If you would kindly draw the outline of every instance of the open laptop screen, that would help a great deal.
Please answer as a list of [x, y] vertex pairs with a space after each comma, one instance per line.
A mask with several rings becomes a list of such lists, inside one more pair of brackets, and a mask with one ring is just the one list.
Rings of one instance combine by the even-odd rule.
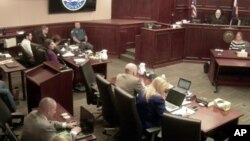
[[186, 90], [190, 90], [189, 89], [191, 85], [191, 81], [181, 78], [180, 78], [178, 82], [177, 88], [178, 87]]
[[177, 91], [173, 89], [170, 89], [166, 98], [166, 101], [171, 103], [177, 106], [181, 106], [182, 103], [186, 95]]

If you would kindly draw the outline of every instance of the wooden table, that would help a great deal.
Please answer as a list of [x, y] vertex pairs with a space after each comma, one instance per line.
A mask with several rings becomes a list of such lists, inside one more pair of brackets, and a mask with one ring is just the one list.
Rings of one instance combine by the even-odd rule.
[[[105, 76], [106, 79], [107, 77], [107, 64], [111, 62], [110, 60], [103, 60], [99, 61], [95, 60], [90, 60], [92, 66], [95, 73], [98, 73], [104, 76]], [[80, 58], [78, 57], [65, 57], [64, 60], [68, 66], [72, 68], [74, 71], [74, 84], [81, 82], [82, 82], [82, 81], [79, 69], [80, 67], [80, 65], [76, 64], [74, 61], [75, 58]], [[86, 59], [86, 63], [88, 60], [90, 59]]]
[[188, 117], [201, 120], [201, 129], [203, 133], [207, 136], [211, 136], [216, 133], [223, 132], [230, 134], [230, 128], [231, 130], [233, 126], [238, 124], [238, 121], [241, 116], [243, 116], [243, 113], [235, 109], [231, 109], [228, 111], [224, 111], [214, 106], [208, 107], [202, 107], [197, 104], [196, 102], [192, 102], [192, 104], [190, 105], [195, 106], [193, 105], [199, 106], [199, 107], [197, 111], [193, 114]]
[[210, 65], [208, 76], [210, 81], [214, 86], [215, 84], [215, 91], [213, 92], [217, 92], [218, 88], [218, 85], [224, 85], [243, 86], [250, 86], [250, 57], [245, 58], [237, 57], [236, 53], [235, 51], [225, 50], [223, 52], [219, 52], [214, 50], [211, 50]]
[[24, 70], [26, 70], [26, 68], [15, 60], [13, 59], [12, 58], [13, 63], [17, 66], [13, 67], [8, 67], [4, 64], [0, 65], [1, 70], [5, 73], [7, 73], [9, 88], [12, 94], [13, 92], [12, 84], [11, 73], [17, 72], [21, 72], [21, 80], [22, 84], [23, 100], [27, 99], [26, 98], [25, 88], [24, 75]]

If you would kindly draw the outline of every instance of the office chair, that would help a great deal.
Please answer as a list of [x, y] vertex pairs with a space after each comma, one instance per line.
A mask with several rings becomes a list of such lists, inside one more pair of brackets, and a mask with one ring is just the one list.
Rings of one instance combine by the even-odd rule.
[[166, 113], [164, 113], [162, 117], [162, 141], [186, 141], [184, 140], [191, 141], [200, 141], [201, 139], [201, 121], [199, 120], [187, 118], [182, 117]]
[[35, 65], [39, 65], [43, 63], [43, 62], [48, 60], [48, 58], [47, 53], [45, 48], [39, 45], [36, 45], [32, 44], [32, 50], [35, 63]]
[[[116, 87], [115, 90], [115, 99], [117, 103], [117, 105], [119, 116], [120, 121], [119, 136], [120, 141], [141, 141], [146, 139], [143, 136], [143, 128], [138, 114], [136, 105], [136, 101], [135, 97], [128, 93], [122, 89], [118, 87]], [[150, 129], [146, 129], [151, 135], [152, 133], [151, 140], [152, 141], [154, 141], [154, 138], [156, 134], [160, 129], [158, 128], [148, 128]]]
[[20, 63], [26, 67], [26, 68], [30, 68], [35, 66], [35, 60], [33, 58], [29, 57], [28, 53], [27, 53], [21, 45], [19, 45], [22, 55], [20, 59]]
[[[104, 132], [103, 133], [108, 136], [108, 141], [109, 139], [109, 138], [114, 136], [117, 133], [119, 124], [119, 120], [117, 107], [114, 94], [112, 88], [111, 84], [99, 74], [97, 74], [96, 77], [96, 82], [99, 90], [100, 96], [102, 103], [102, 115], [104, 119], [108, 124], [108, 128], [104, 128]], [[114, 134], [110, 134], [109, 132], [111, 132], [114, 131]]]
[[97, 87], [96, 81], [96, 77], [93, 69], [90, 63], [90, 61], [87, 61], [87, 62], [83, 64], [80, 68], [80, 73], [82, 77], [83, 83], [85, 86], [86, 92], [86, 96], [87, 104], [90, 104], [97, 105], [97, 107], [100, 107], [101, 105], [100, 95]]
[[17, 137], [11, 129], [8, 123], [5, 123], [6, 131], [5, 130], [6, 134], [6, 138], [9, 140], [7, 141], [19, 141], [18, 137]]
[[[5, 131], [6, 130], [5, 123], [9, 123], [10, 126], [14, 128], [19, 126], [23, 125], [24, 116], [26, 115], [19, 113], [11, 113], [9, 109], [0, 97], [0, 116], [1, 114], [0, 119], [0, 129], [1, 127], [2, 131]], [[15, 118], [15, 121], [17, 120], [16, 119], [19, 119], [19, 122], [17, 122], [12, 121], [13, 120], [14, 120]]]

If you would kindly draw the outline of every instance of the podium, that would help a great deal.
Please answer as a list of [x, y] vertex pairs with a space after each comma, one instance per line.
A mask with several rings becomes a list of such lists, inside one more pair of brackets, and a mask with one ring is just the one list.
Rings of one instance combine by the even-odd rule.
[[30, 70], [26, 71], [26, 78], [27, 96], [27, 100], [28, 112], [29, 112], [34, 108], [38, 107], [38, 105], [40, 101], [43, 97], [50, 97], [54, 99], [58, 103], [64, 107], [67, 111], [73, 115], [73, 105], [72, 80], [73, 74], [72, 69], [60, 70], [61, 66], [63, 65], [58, 63], [52, 62], [44, 62], [44, 63]]

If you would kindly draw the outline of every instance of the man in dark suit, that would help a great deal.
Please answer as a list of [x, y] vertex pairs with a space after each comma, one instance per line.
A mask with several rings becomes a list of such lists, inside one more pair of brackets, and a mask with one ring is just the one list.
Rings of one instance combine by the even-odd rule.
[[50, 121], [49, 119], [51, 119], [55, 113], [57, 104], [56, 103], [52, 98], [46, 97], [40, 101], [38, 109], [33, 111], [26, 116], [24, 120], [24, 125], [21, 137], [21, 141], [49, 141], [53, 136], [57, 135], [57, 129], [69, 128], [71, 129], [70, 134], [72, 138], [72, 139], [81, 131], [81, 127], [75, 127], [76, 123], [70, 123], [54, 121]]
[[125, 73], [119, 74], [117, 75], [116, 80], [116, 86], [118, 86], [126, 91], [132, 95], [133, 95], [138, 92], [142, 89], [143, 89], [143, 87], [142, 83], [138, 77], [136, 77], [137, 73], [137, 67], [136, 65], [132, 63], [128, 63], [125, 67]]

